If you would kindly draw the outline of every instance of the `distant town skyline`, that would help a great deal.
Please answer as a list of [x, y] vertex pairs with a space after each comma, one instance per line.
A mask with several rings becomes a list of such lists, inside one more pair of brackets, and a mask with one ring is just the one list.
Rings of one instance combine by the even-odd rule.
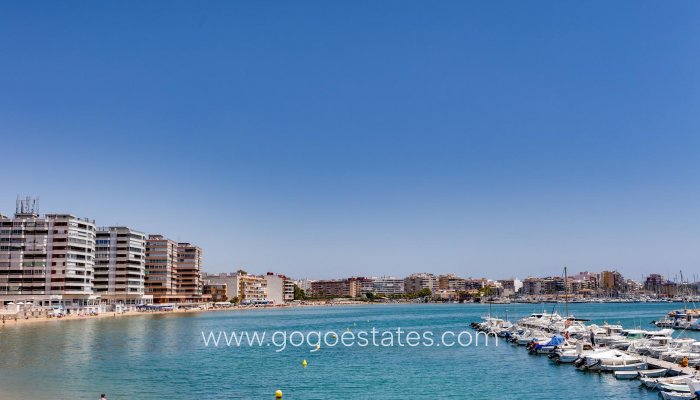
[[515, 4], [446, 2], [432, 8], [419, 1], [341, 4], [316, 2], [312, 8], [293, 3], [177, 3], [156, 1], [142, 4], [83, 2], [78, 8], [48, 1], [29, 8], [19, 3], [3, 4], [0, 19], [0, 127], [3, 172], [0, 213], [12, 215], [15, 196], [39, 196], [43, 212], [67, 212], [96, 220], [99, 226], [123, 226], [201, 245], [204, 270], [213, 273], [245, 268], [260, 274], [268, 270], [289, 276], [321, 279], [348, 276], [403, 276], [420, 271], [500, 278], [555, 275], [566, 265], [573, 271], [614, 269], [637, 281], [651, 272], [672, 276], [682, 269], [689, 276], [700, 272], [700, 145], [699, 4], [634, 2], [624, 4], [544, 3]]
[[[590, 271], [604, 270], [617, 271], [626, 275], [630, 279], [642, 281], [650, 274], [658, 274], [671, 281], [679, 281], [679, 274], [684, 274], [684, 281], [689, 280], [694, 282], [700, 279], [700, 274], [695, 273], [693, 269], [686, 269], [662, 271], [662, 269], [637, 275], [626, 273], [620, 269], [609, 265], [596, 267], [573, 268], [569, 265], [562, 265], [550, 270], [532, 268], [536, 270], [541, 270], [541, 273], [529, 273], [524, 271], [520, 274], [500, 275], [502, 271], [497, 269], [479, 274], [474, 271], [483, 271], [482, 268], [465, 269], [459, 272], [445, 270], [437, 266], [433, 269], [427, 268], [405, 272], [389, 273], [380, 272], [360, 266], [356, 270], [332, 272], [319, 276], [298, 275], [293, 271], [284, 273], [298, 279], [342, 279], [355, 276], [378, 277], [385, 277], [394, 276], [401, 277], [424, 272], [440, 275], [455, 274], [464, 278], [485, 279], [500, 279], [563, 276], [563, 268], [567, 267], [571, 276]], [[254, 274], [264, 274], [268, 272], [281, 272], [275, 267], [259, 268], [254, 265], [230, 265], [226, 266], [216, 265], [212, 267], [203, 263], [202, 271], [210, 274], [229, 273], [241, 269]], [[52, 211], [44, 212], [40, 198], [28, 196], [18, 196], [16, 202], [17, 208], [23, 203], [35, 202], [38, 211], [41, 215], [48, 214], [70, 214], [77, 217], [95, 221], [96, 226], [126, 226], [131, 229], [140, 229], [127, 224], [104, 224], [98, 219], [91, 216], [84, 216], [68, 211]], [[6, 213], [0, 208], [0, 215], [12, 217], [18, 209]], [[163, 232], [151, 232], [147, 230], [140, 230], [147, 235], [159, 235]], [[177, 242], [183, 242], [182, 237], [172, 238]], [[368, 271], [365, 273], [360, 273], [356, 271]]]

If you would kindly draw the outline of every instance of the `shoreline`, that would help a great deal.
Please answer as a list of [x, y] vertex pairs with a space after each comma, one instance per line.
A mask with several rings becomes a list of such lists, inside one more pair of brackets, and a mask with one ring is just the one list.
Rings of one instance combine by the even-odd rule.
[[[385, 306], [407, 304], [425, 305], [432, 304], [453, 304], [434, 302], [427, 303], [409, 302], [388, 303], [380, 302], [330, 302], [322, 303], [295, 304], [290, 304], [282, 306], [250, 307], [239, 307], [198, 309], [198, 308], [167, 311], [135, 311], [137, 310], [126, 311], [122, 313], [112, 312], [103, 313], [95, 315], [68, 315], [60, 318], [54, 317], [49, 318], [43, 317], [18, 318], [10, 317], [6, 314], [4, 323], [0, 322], [0, 329], [7, 327], [30, 326], [39, 324], [56, 323], [67, 321], [80, 321], [112, 318], [112, 319], [151, 315], [172, 315], [181, 316], [196, 313], [201, 313], [231, 311], [269, 310], [292, 309], [315, 307], [324, 308], [328, 307], [351, 306]], [[470, 306], [488, 306], [489, 303], [465, 303], [459, 304]], [[530, 303], [510, 303], [516, 305]], [[506, 304], [492, 303], [495, 305], [508, 305]]]
[[46, 323], [60, 323], [66, 321], [80, 321], [106, 319], [110, 318], [114, 319], [131, 317], [135, 316], [158, 315], [175, 315], [180, 316], [195, 313], [201, 313], [231, 311], [264, 310], [273, 310], [312, 307], [354, 306], [365, 305], [388, 304], [386, 303], [351, 303], [302, 304], [293, 304], [281, 306], [255, 307], [237, 307], [219, 308], [197, 309], [199, 308], [167, 311], [137, 311], [133, 310], [120, 313], [118, 312], [110, 312], [93, 315], [68, 315], [60, 318], [56, 317], [49, 318], [45, 317], [15, 318], [6, 316], [4, 322], [0, 322], [0, 329], [5, 327], [24, 326], [29, 326]]
[[50, 318], [42, 317], [37, 317], [25, 319], [23, 318], [16, 319], [14, 318], [8, 319], [0, 326], [4, 327], [33, 325], [45, 323], [58, 323], [66, 321], [80, 321], [113, 318], [122, 318], [142, 315], [169, 314], [182, 314], [190, 312], [219, 311], [217, 310], [177, 310], [175, 311], [154, 311], [150, 312], [128, 311], [121, 313], [112, 312], [93, 315], [68, 315], [60, 318], [54, 317]]

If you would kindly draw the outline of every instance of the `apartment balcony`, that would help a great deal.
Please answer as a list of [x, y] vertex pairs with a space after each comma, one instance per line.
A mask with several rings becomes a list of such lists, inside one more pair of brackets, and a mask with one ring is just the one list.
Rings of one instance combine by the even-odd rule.
[[90, 289], [67, 288], [66, 288], [63, 288], [65, 289], [58, 291], [61, 292], [67, 295], [92, 295], [93, 291]]
[[116, 290], [122, 290], [122, 291], [127, 289], [128, 285], [127, 285], [124, 283], [117, 283], [119, 284], [114, 284], [113, 287]]

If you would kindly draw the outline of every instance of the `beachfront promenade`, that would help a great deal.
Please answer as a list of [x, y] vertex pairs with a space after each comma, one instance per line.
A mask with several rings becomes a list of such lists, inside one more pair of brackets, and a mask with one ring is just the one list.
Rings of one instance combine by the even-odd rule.
[[158, 314], [167, 314], [176, 315], [180, 314], [225, 311], [239, 311], [263, 309], [281, 309], [303, 307], [317, 307], [380, 304], [348, 300], [335, 302], [323, 301], [312, 301], [300, 303], [277, 305], [230, 305], [206, 303], [202, 304], [186, 304], [162, 307], [134, 308], [122, 311], [107, 311], [98, 313], [82, 312], [66, 314], [54, 313], [53, 309], [41, 307], [28, 307], [15, 312], [13, 307], [0, 307], [0, 319], [2, 326], [10, 326], [49, 322], [74, 321], [108, 318], [117, 318]]

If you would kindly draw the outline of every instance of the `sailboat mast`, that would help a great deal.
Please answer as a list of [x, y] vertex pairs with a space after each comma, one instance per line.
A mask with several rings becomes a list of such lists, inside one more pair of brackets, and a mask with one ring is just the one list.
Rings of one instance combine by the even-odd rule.
[[681, 269], [680, 274], [680, 290], [683, 301], [684, 306], [684, 310], [687, 310], [686, 298], [685, 293], [683, 289], [684, 285], [683, 280], [683, 273]]
[[568, 279], [567, 272], [567, 268], [565, 265], [564, 270], [564, 279], [565, 299], [565, 309], [567, 318], [569, 316], [568, 305], [568, 287], [567, 283]]

